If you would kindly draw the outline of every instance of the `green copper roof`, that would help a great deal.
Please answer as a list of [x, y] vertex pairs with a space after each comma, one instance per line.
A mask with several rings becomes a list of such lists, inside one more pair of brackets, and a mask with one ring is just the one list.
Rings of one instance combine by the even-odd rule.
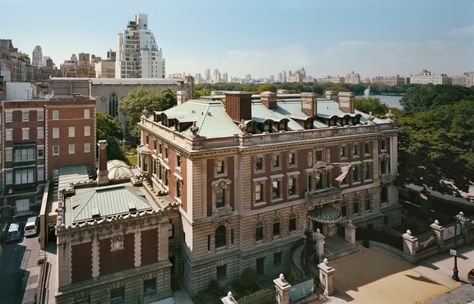
[[77, 189], [75, 195], [68, 198], [68, 202], [71, 212], [68, 224], [90, 220], [96, 217], [99, 218], [147, 210], [151, 210], [152, 208], [145, 198], [140, 188], [136, 188], [129, 184], [116, 185], [94, 188]]
[[331, 206], [327, 205], [320, 208], [318, 208], [314, 209], [309, 212], [308, 213], [308, 219], [318, 222], [323, 223], [335, 223], [339, 222], [342, 218], [341, 212], [337, 209]]
[[59, 168], [58, 185], [58, 191], [64, 190], [68, 191], [72, 190], [72, 184], [75, 184], [89, 181], [89, 177], [87, 167], [84, 165], [75, 165], [71, 166], [67, 166]]

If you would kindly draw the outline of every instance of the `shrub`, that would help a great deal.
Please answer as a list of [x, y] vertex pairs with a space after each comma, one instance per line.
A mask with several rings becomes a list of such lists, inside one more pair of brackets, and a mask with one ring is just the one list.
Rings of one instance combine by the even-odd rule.
[[[269, 298], [273, 299], [267, 303], [274, 303], [273, 298], [275, 295], [275, 291], [270, 289], [262, 289], [264, 290], [259, 290], [253, 293], [243, 297], [238, 300], [238, 304], [245, 304], [254, 303], [254, 301], [264, 298]], [[258, 302], [263, 304], [267, 302], [265, 302]]]

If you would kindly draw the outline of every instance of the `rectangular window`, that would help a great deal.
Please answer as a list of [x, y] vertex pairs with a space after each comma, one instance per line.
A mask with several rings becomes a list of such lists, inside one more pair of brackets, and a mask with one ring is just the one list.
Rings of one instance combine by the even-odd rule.
[[90, 153], [90, 143], [84, 143], [84, 153]]
[[124, 303], [125, 291], [124, 287], [118, 287], [120, 288], [111, 289], [110, 294], [110, 303], [113, 304], [120, 304]]
[[279, 252], [274, 254], [273, 263], [274, 261], [273, 265], [274, 267], [278, 267], [282, 265], [282, 252]]
[[278, 154], [273, 154], [272, 157], [272, 167], [275, 168], [279, 168], [280, 166], [280, 155]]
[[165, 147], [164, 151], [165, 149], [165, 159], [168, 160], [168, 147]]
[[13, 176], [12, 171], [6, 171], [5, 174], [5, 184], [9, 185], [13, 184]]
[[365, 143], [364, 146], [364, 154], [368, 155], [372, 154], [370, 152], [370, 145], [369, 143]]
[[215, 193], [216, 197], [216, 208], [220, 208], [225, 207], [225, 189], [217, 189]]
[[37, 139], [44, 139], [44, 128], [42, 127], [37, 127]]
[[13, 133], [13, 129], [5, 129], [5, 140], [8, 141], [12, 141]]
[[156, 278], [151, 278], [153, 279], [144, 280], [143, 285], [144, 289], [144, 293], [145, 295], [150, 294], [152, 294], [156, 292]]
[[323, 151], [321, 150], [316, 150], [316, 161], [318, 162], [322, 162], [323, 160]]
[[52, 119], [55, 120], [59, 120], [59, 110], [53, 110], [52, 113]]
[[176, 154], [176, 167], [179, 169], [181, 169], [181, 156], [178, 154]]
[[367, 195], [365, 202], [365, 211], [369, 211], [371, 209], [370, 202], [370, 197]]
[[263, 157], [259, 156], [255, 157], [255, 171], [263, 171], [264, 167], [264, 161]]
[[44, 121], [44, 111], [42, 110], [37, 110], [37, 121]]
[[89, 119], [90, 117], [90, 110], [88, 109], [84, 109], [84, 119]]
[[292, 196], [297, 194], [296, 191], [296, 183], [297, 185], [296, 177], [288, 177], [288, 196]]
[[288, 155], [288, 164], [289, 166], [293, 166], [296, 165], [296, 153], [292, 152], [289, 152]]
[[344, 158], [347, 157], [346, 148], [345, 146], [344, 146], [340, 148], [340, 158]]
[[260, 241], [263, 240], [263, 227], [261, 226], [257, 226], [256, 228], [256, 232], [254, 233], [256, 233], [255, 238], [256, 236], [256, 241]]
[[44, 181], [44, 168], [42, 165], [41, 167], [37, 167], [37, 180], [40, 181]]
[[360, 182], [361, 175], [360, 172], [360, 165], [354, 165], [352, 169], [352, 182]]
[[364, 179], [366, 180], [370, 180], [372, 177], [372, 170], [371, 165], [370, 163], [366, 163], [365, 166]]
[[224, 174], [225, 169], [224, 166], [224, 161], [222, 160], [216, 160], [216, 175], [219, 175]]
[[263, 184], [261, 183], [256, 183], [255, 186], [255, 203], [260, 203], [264, 201], [263, 186]]
[[346, 217], [347, 213], [347, 210], [346, 203], [342, 203], [341, 208], [341, 213], [342, 217]]
[[352, 155], [354, 156], [358, 156], [359, 154], [358, 148], [358, 144], [353, 144], [352, 149]]
[[359, 203], [358, 199], [356, 199], [353, 204], [353, 214], [358, 214], [359, 212]]
[[176, 194], [177, 198], [181, 199], [182, 195], [182, 181], [178, 179], [176, 181]]
[[69, 154], [75, 154], [75, 144], [69, 144], [68, 149]]
[[90, 136], [90, 126], [84, 126], [84, 135], [85, 137]]
[[279, 236], [280, 234], [280, 222], [274, 222], [273, 225], [273, 236]]
[[58, 139], [60, 136], [59, 129], [58, 127], [54, 127], [52, 131], [53, 131], [52, 134], [53, 132], [52, 137], [54, 139]]
[[26, 168], [24, 169], [19, 169], [15, 170], [15, 185], [28, 184], [34, 183], [35, 182], [34, 177], [34, 168]]
[[216, 272], [217, 278], [217, 280], [225, 280], [226, 278], [226, 265], [221, 265], [223, 266], [217, 266]]
[[71, 137], [75, 137], [75, 127], [69, 127], [68, 130], [68, 135], [71, 139]]
[[5, 112], [5, 122], [10, 123], [12, 122], [13, 118], [13, 113], [12, 111], [9, 111]]
[[14, 154], [14, 161], [17, 162], [34, 161], [35, 157], [35, 149], [33, 148], [16, 148]]
[[385, 151], [387, 147], [385, 146], [387, 146], [386, 139], [382, 139], [380, 143], [380, 147], [383, 152], [384, 149]]
[[159, 149], [159, 153], [161, 157], [162, 151], [162, 145], [163, 144], [159, 143], [158, 147]]
[[289, 219], [289, 230], [290, 232], [295, 231], [296, 231], [296, 219], [297, 218], [293, 217]]
[[13, 157], [13, 153], [11, 148], [7, 148], [9, 149], [5, 149], [5, 161], [7, 162], [11, 162]]
[[59, 146], [58, 145], [54, 145], [52, 150], [53, 156], [58, 156], [60, 152], [59, 150]]
[[37, 155], [38, 159], [43, 159], [44, 157], [44, 147], [39, 147], [38, 145], [37, 151]]
[[281, 181], [279, 180], [275, 180], [273, 181], [272, 182], [272, 200], [279, 199], [281, 198]]
[[22, 140], [29, 140], [29, 128], [22, 128]]
[[22, 122], [29, 122], [29, 111], [22, 111]]

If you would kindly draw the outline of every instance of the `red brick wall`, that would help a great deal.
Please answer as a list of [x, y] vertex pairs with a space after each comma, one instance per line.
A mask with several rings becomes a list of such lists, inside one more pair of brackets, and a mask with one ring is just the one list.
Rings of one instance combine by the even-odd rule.
[[71, 246], [71, 250], [72, 254], [71, 259], [71, 269], [72, 283], [87, 280], [92, 278], [92, 242], [87, 242], [89, 243], [84, 243]]
[[134, 234], [131, 233], [124, 235], [124, 249], [111, 252], [111, 238], [104, 239], [100, 240], [100, 251], [99, 255], [100, 259], [100, 274], [103, 275], [130, 269], [134, 267]]
[[158, 228], [142, 231], [141, 232], [141, 264], [146, 265], [154, 263], [158, 261]]

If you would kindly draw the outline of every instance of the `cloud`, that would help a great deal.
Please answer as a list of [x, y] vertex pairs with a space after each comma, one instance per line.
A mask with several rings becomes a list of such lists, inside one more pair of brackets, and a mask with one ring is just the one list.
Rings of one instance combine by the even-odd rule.
[[470, 25], [468, 26], [454, 28], [444, 33], [447, 36], [454, 38], [463, 38], [471, 36], [474, 36], [474, 25]]

